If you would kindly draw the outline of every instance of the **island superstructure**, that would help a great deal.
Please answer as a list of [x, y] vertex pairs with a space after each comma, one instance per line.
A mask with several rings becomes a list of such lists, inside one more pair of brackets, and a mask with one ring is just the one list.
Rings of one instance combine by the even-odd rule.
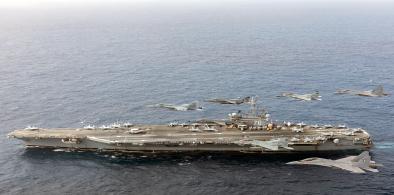
[[57, 128], [51, 129], [31, 127], [10, 132], [9, 137], [16, 138], [24, 141], [27, 147], [50, 148], [61, 148], [77, 150], [124, 152], [196, 152], [200, 151], [211, 152], [237, 152], [278, 153], [311, 152], [328, 151], [332, 152], [352, 150], [368, 150], [372, 145], [371, 137], [366, 130], [359, 128], [349, 128], [344, 125], [309, 125], [302, 123], [280, 122], [273, 122], [265, 112], [258, 112], [254, 103], [250, 112], [245, 114], [240, 112], [229, 114], [228, 119], [218, 120], [199, 120], [187, 123], [174, 123], [159, 125], [134, 125], [129, 123], [121, 124], [117, 123], [107, 126], [96, 127], [91, 125], [80, 128]]

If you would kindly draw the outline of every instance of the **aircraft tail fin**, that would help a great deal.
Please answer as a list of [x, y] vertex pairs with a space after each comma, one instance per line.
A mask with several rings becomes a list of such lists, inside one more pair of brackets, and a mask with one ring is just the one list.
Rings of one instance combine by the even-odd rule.
[[368, 160], [368, 158], [370, 162], [371, 158], [368, 151], [365, 151], [363, 152], [359, 155], [355, 157], [350, 161], [354, 162], [358, 162], [364, 160]]
[[371, 165], [376, 164], [372, 161], [371, 160], [371, 156], [370, 156], [368, 151], [364, 151], [359, 155], [355, 157], [352, 160], [355, 166], [359, 167], [359, 168], [373, 172], [378, 172], [378, 170], [371, 167]]
[[187, 108], [190, 110], [195, 110], [199, 108], [199, 104], [196, 100], [195, 102], [192, 102]]
[[385, 95], [384, 90], [382, 85], [377, 86], [373, 91], [372, 89], [372, 94], [380, 96], [383, 95]]

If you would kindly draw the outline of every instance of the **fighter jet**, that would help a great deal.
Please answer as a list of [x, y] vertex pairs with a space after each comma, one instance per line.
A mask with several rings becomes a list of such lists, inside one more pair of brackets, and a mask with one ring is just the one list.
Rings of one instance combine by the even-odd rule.
[[362, 96], [375, 97], [380, 97], [390, 95], [386, 93], [385, 94], [383, 87], [384, 86], [378, 85], [374, 90], [362, 91], [347, 89], [341, 89], [337, 90], [335, 94], [346, 94]]
[[148, 107], [160, 108], [164, 108], [177, 111], [185, 111], [196, 110], [200, 110], [204, 109], [198, 105], [200, 104], [196, 101], [189, 104], [173, 105], [175, 104], [166, 104], [162, 103], [153, 105], [149, 105]]
[[217, 98], [213, 99], [206, 100], [204, 101], [208, 102], [223, 104], [236, 104], [238, 105], [244, 103], [249, 103], [249, 102], [251, 98], [251, 97], [248, 96], [248, 97], [232, 99]]
[[321, 97], [318, 91], [314, 92], [316, 93], [310, 94], [303, 94], [287, 93], [283, 93], [279, 96], [277, 97], [287, 97], [299, 100], [306, 101], [319, 100], [320, 102], [321, 98]]
[[360, 155], [356, 156], [351, 156], [344, 158], [343, 158], [336, 160], [327, 159], [314, 157], [312, 158], [308, 158], [303, 160], [290, 162], [286, 164], [295, 165], [316, 165], [330, 167], [334, 167], [349, 171], [353, 173], [365, 173], [365, 171], [363, 170], [374, 172], [380, 172], [375, 168], [382, 165], [378, 164], [371, 160], [371, 156], [370, 156], [368, 151], [363, 151]]

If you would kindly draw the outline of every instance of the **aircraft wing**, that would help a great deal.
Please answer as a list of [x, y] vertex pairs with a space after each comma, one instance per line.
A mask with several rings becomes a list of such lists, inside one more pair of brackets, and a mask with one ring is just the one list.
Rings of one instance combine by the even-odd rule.
[[335, 162], [342, 163], [349, 162], [353, 161], [356, 156], [349, 156], [347, 157], [335, 160]]
[[349, 171], [355, 173], [366, 173], [362, 169], [356, 166], [350, 165], [352, 164], [347, 164], [333, 161], [331, 160], [319, 158], [309, 158], [299, 161], [295, 161], [287, 163], [287, 164], [306, 165], [313, 165], [329, 167], [334, 167]]
[[206, 102], [220, 103], [225, 103], [227, 102], [223, 99], [210, 99], [205, 101], [208, 101]]
[[223, 104], [235, 104], [239, 105], [237, 104], [247, 103], [251, 103], [252, 100], [253, 102], [256, 97], [252, 97], [248, 96], [243, 98], [227, 99], [223, 99], [221, 98], [206, 100], [207, 102], [211, 102]]
[[356, 95], [362, 96], [366, 96], [371, 97], [378, 96], [374, 94], [370, 91], [359, 91], [361, 92], [357, 92]]
[[237, 100], [227, 99], [212, 99], [210, 100], [206, 100], [209, 102], [217, 103], [222, 104], [237, 104], [241, 103]]
[[159, 107], [164, 108], [175, 110], [177, 110], [176, 106], [177, 108], [177, 106], [169, 104], [159, 104]]
[[292, 98], [298, 100], [306, 101], [310, 101], [312, 100], [312, 96], [311, 94], [307, 94], [301, 95], [299, 94], [291, 93], [285, 92], [287, 93], [282, 93], [282, 95], [280, 96]]
[[225, 99], [221, 100], [221, 103], [224, 104], [236, 104], [236, 101], [232, 100], [226, 100]]
[[226, 102], [229, 104], [240, 104], [244, 101], [240, 100], [227, 100]]
[[[292, 164], [311, 165], [315, 165], [329, 167], [334, 167], [349, 171], [355, 173], [366, 173], [361, 168], [351, 165], [353, 164], [348, 164], [341, 162], [331, 160], [327, 159], [319, 158], [310, 158], [299, 161], [295, 161], [287, 163], [288, 164]], [[353, 156], [352, 158], [354, 158]]]
[[164, 108], [172, 110], [176, 110], [181, 111], [185, 110], [185, 109], [182, 105], [180, 106], [169, 104], [158, 104], [156, 105], [155, 106], [155, 107], [162, 108]]
[[335, 167], [345, 170], [355, 173], [365, 173], [365, 171], [360, 168], [356, 166], [354, 166], [350, 164], [335, 163], [331, 166]]
[[337, 90], [336, 90], [335, 94], [346, 94], [350, 93], [351, 90], [347, 89], [339, 89]]
[[171, 107], [175, 110], [180, 111], [187, 111], [189, 106], [191, 105], [187, 104], [183, 104], [181, 105], [176, 105], [170, 107], [171, 109]]
[[340, 89], [336, 91], [336, 94], [343, 94], [358, 95], [359, 93], [363, 93], [360, 91], [359, 91], [348, 89]]
[[306, 95], [292, 95], [294, 96], [290, 96], [292, 97], [299, 100], [307, 101], [311, 101], [312, 99], [310, 96]]
[[320, 158], [314, 157], [310, 158], [308, 158], [303, 160], [297, 161], [293, 161], [286, 164], [308, 165], [315, 165], [319, 166], [332, 167], [332, 160]]
[[187, 110], [187, 106], [189, 106], [189, 104], [181, 105], [166, 104], [160, 103], [161, 104], [149, 105], [147, 106], [149, 107], [160, 108], [164, 108], [172, 110], [182, 111], [186, 111]]

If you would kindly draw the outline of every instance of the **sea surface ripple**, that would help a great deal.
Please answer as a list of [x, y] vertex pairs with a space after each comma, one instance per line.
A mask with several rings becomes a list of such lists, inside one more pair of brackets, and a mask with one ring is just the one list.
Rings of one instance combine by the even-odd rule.
[[[380, 84], [390, 93], [394, 95], [394, 9], [384, 6], [359, 9], [348, 7], [318, 7], [314, 9], [294, 10], [287, 8], [272, 10], [268, 7], [247, 5], [225, 7], [205, 6], [195, 7], [147, 6], [140, 9], [131, 6], [119, 7], [28, 10], [21, 12], [5, 9], [0, 12], [0, 194], [269, 194], [273, 193], [290, 194], [298, 193], [305, 194], [394, 194], [394, 96], [375, 98], [333, 95], [337, 88], [371, 89]], [[48, 150], [25, 150], [21, 141], [5, 138], [11, 130], [32, 125], [43, 127], [81, 127], [82, 123], [103, 124], [119, 121], [129, 121], [135, 123], [167, 123], [176, 120], [184, 121], [203, 118], [224, 118], [230, 113], [249, 106], [228, 106], [204, 104], [205, 110], [200, 112], [177, 112], [147, 108], [146, 105], [158, 103], [183, 103], [217, 97], [239, 97], [247, 95], [258, 95], [263, 106], [270, 111], [273, 119], [325, 124], [340, 124], [367, 129], [373, 137], [376, 146], [372, 149], [373, 160], [384, 165], [379, 172], [358, 175], [335, 169], [311, 166], [291, 166], [284, 164], [294, 157], [247, 156], [216, 154], [188, 155], [126, 155], [93, 153], [59, 152]], [[303, 102], [276, 98], [280, 93], [288, 91], [309, 93], [319, 89], [323, 101]]]

